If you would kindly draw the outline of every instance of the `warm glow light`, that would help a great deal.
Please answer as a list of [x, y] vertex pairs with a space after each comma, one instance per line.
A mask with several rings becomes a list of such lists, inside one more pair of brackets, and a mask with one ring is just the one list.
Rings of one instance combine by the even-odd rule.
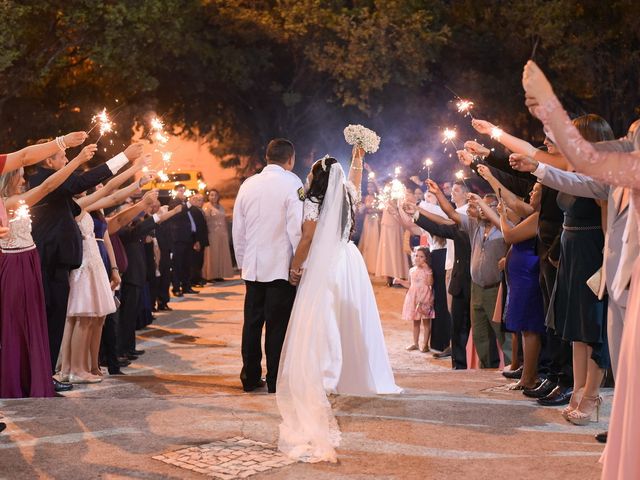
[[467, 100], [460, 99], [456, 104], [459, 113], [469, 113], [469, 111], [473, 108], [474, 104], [474, 102]]
[[370, 173], [369, 171], [368, 178], [370, 180], [374, 180], [375, 178], [375, 172], [371, 171]]
[[446, 141], [451, 141], [456, 138], [457, 134], [456, 130], [455, 129], [445, 128], [442, 134], [443, 136], [443, 143], [448, 142]]
[[490, 135], [492, 139], [496, 139], [494, 140], [500, 141], [501, 138], [504, 132], [498, 127], [494, 126], [491, 130], [491, 131]]

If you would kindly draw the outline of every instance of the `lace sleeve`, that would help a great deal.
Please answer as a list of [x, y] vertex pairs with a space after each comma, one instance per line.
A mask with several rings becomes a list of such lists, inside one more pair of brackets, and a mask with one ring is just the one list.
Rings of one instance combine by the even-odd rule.
[[320, 204], [314, 202], [309, 199], [304, 200], [303, 213], [303, 221], [312, 221], [317, 222], [319, 217], [319, 210]]
[[612, 185], [634, 188], [640, 188], [640, 152], [627, 153], [623, 152], [598, 152], [592, 144], [584, 139], [572, 123], [555, 95], [553, 98], [543, 103], [535, 109], [535, 114], [554, 135], [557, 146], [570, 163], [580, 172]]
[[357, 204], [361, 203], [362, 200], [361, 195], [361, 190], [356, 187], [351, 181], [347, 181], [346, 186], [347, 190], [351, 196], [353, 202], [357, 205]]

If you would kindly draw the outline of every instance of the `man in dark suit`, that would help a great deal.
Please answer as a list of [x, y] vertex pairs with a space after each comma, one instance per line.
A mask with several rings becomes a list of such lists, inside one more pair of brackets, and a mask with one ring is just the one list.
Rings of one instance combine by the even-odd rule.
[[[102, 182], [119, 171], [123, 166], [139, 157], [142, 153], [142, 146], [134, 144], [106, 163], [81, 174], [74, 173], [59, 187], [45, 197], [31, 209], [32, 223], [32, 234], [40, 257], [45, 297], [51, 358], [52, 366], [56, 365], [61, 345], [66, 317], [69, 289], [69, 272], [82, 264], [82, 238], [75, 218], [81, 211], [73, 197]], [[41, 184], [50, 176], [65, 165], [68, 161], [63, 150], [51, 157], [44, 160], [28, 178], [29, 188], [33, 188]]]
[[179, 184], [174, 187], [175, 197], [169, 203], [170, 208], [175, 208], [178, 204], [183, 206], [181, 213], [177, 214], [171, 221], [171, 225], [173, 244], [173, 260], [172, 264], [173, 272], [173, 291], [174, 295], [180, 297], [184, 294], [194, 294], [199, 293], [192, 288], [191, 283], [192, 256], [196, 239], [197, 226], [191, 210], [192, 205], [188, 200], [185, 194], [187, 187], [183, 184]]
[[156, 281], [156, 298], [152, 299], [157, 305], [157, 310], [162, 311], [168, 311], [173, 310], [168, 305], [170, 298], [169, 291], [171, 280], [171, 256], [173, 248], [173, 242], [170, 222], [165, 222], [156, 226], [155, 230], [155, 234], [160, 252], [160, 257], [158, 269], [160, 274]]
[[202, 194], [197, 194], [192, 196], [189, 200], [192, 205], [190, 212], [195, 222], [196, 226], [194, 249], [192, 255], [192, 264], [191, 281], [192, 285], [204, 286], [205, 281], [202, 277], [202, 270], [204, 259], [204, 250], [209, 244], [207, 223], [202, 208], [204, 201]]
[[[453, 369], [467, 369], [466, 350], [470, 329], [470, 301], [471, 285], [470, 266], [471, 248], [469, 235], [460, 229], [455, 223], [440, 216], [419, 208], [412, 204], [404, 204], [404, 210], [413, 217], [415, 224], [430, 234], [454, 240], [455, 259], [448, 291], [452, 295], [451, 312], [452, 322], [451, 349], [452, 365]], [[466, 194], [469, 189], [461, 182], [456, 182], [452, 188], [454, 192], [459, 190]], [[448, 202], [447, 198], [440, 191], [440, 195], [436, 194], [439, 201]]]

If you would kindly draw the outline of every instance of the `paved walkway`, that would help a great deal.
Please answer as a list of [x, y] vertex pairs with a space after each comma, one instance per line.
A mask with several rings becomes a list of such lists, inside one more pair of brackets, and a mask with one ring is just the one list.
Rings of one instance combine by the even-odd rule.
[[204, 288], [201, 294], [173, 302], [174, 312], [159, 315], [153, 326], [139, 333], [139, 347], [148, 351], [121, 377], [108, 377], [99, 385], [79, 386], [63, 398], [0, 401], [0, 409], [9, 428], [0, 436], [0, 478], [121, 479], [127, 478], [150, 479], [256, 478], [273, 479], [531, 479], [554, 478], [587, 480], [599, 478], [602, 447], [593, 440], [593, 434], [606, 428], [612, 392], [605, 392], [605, 408], [600, 423], [578, 428], [564, 421], [556, 408], [540, 408], [520, 394], [500, 388], [507, 382], [497, 371], [451, 371], [448, 360], [434, 360], [427, 354], [403, 350], [410, 337], [410, 327], [399, 319], [404, 290], [375, 285], [390, 356], [398, 384], [407, 390], [403, 395], [383, 397], [337, 397], [331, 398], [343, 435], [339, 464], [290, 464], [272, 449], [277, 441], [278, 414], [273, 394], [241, 392], [238, 379], [244, 286], [238, 280]]

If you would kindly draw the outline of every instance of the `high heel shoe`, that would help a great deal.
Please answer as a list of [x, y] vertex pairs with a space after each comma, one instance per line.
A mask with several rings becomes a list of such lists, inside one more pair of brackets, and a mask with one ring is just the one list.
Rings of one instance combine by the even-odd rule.
[[[582, 412], [579, 407], [568, 415], [568, 419], [572, 424], [582, 426], [587, 425], [591, 422], [594, 411], [592, 410], [588, 413]], [[592, 401], [594, 404], [594, 408], [596, 416], [596, 422], [599, 422], [599, 412], [602, 401], [602, 396], [596, 396], [592, 397], [588, 396], [584, 396], [580, 403], [585, 400]]]
[[578, 409], [579, 404], [581, 401], [582, 390], [582, 387], [580, 390], [574, 391], [572, 395], [568, 406], [564, 408], [561, 412], [562, 415], [565, 420], [569, 421], [569, 417], [572, 412]]
[[102, 380], [102, 378], [91, 375], [92, 376], [85, 376], [87, 377], [71, 374], [69, 374], [69, 382], [72, 384], [87, 384], [100, 383]]

